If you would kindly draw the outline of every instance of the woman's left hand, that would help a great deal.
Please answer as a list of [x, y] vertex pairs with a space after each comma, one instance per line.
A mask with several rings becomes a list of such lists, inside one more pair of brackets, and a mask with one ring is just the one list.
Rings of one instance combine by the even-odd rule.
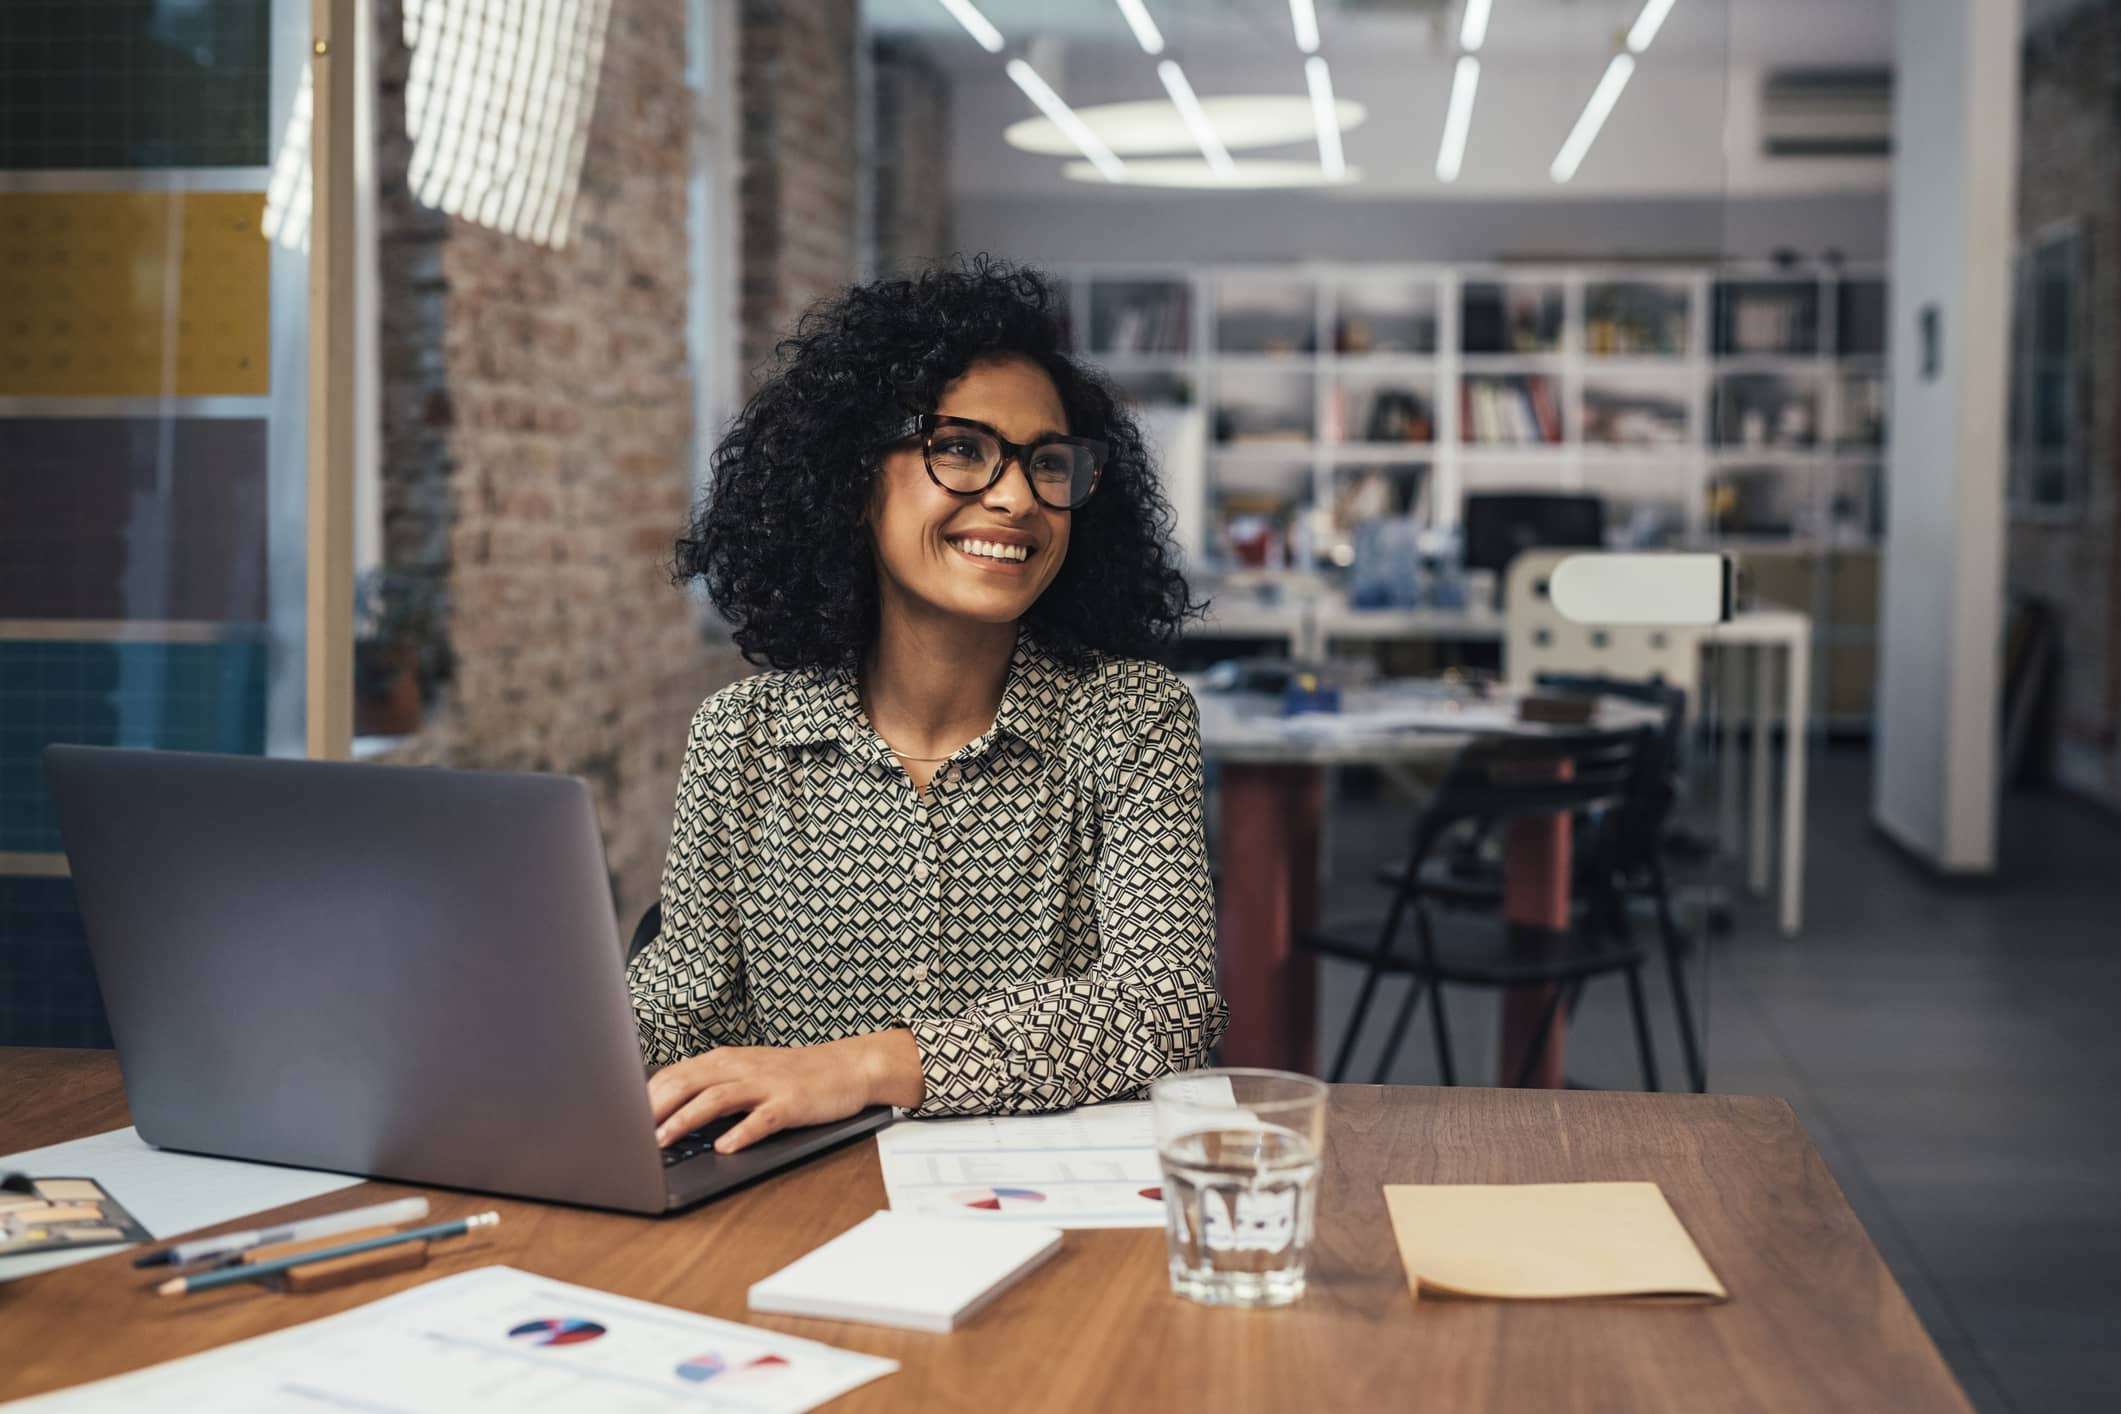
[[[842, 1119], [875, 1102], [918, 1104], [918, 1055], [910, 1032], [898, 1031], [850, 1038], [820, 1045], [797, 1047], [720, 1047], [663, 1068], [647, 1080], [658, 1144], [664, 1146], [722, 1116], [746, 1111], [746, 1117], [715, 1142], [718, 1153], [733, 1153], [781, 1129]], [[909, 1102], [905, 1077], [909, 1063], [914, 1087]]]

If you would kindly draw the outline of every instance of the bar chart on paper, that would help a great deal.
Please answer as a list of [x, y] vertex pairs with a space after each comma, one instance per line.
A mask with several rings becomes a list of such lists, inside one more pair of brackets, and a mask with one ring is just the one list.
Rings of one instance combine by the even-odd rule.
[[209, 1408], [228, 1414], [307, 1407], [397, 1411], [504, 1410], [511, 1414], [549, 1414], [586, 1409], [631, 1414], [680, 1409], [799, 1414], [899, 1368], [895, 1362], [493, 1266], [443, 1278], [344, 1313], [188, 1358], [29, 1401], [16, 1409], [84, 1414], [145, 1408]]

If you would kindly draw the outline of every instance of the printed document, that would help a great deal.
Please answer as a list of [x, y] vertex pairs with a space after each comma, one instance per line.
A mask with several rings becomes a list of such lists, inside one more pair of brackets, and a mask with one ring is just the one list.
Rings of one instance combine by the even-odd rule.
[[294, 1409], [359, 1410], [380, 1414], [494, 1410], [514, 1414], [549, 1414], [556, 1411], [743, 1411], [747, 1414], [800, 1414], [899, 1368], [896, 1362], [553, 1280], [498, 1264], [445, 1277], [344, 1312], [232, 1345], [10, 1406], [23, 1414], [109, 1414], [144, 1409], [190, 1409], [232, 1414]]

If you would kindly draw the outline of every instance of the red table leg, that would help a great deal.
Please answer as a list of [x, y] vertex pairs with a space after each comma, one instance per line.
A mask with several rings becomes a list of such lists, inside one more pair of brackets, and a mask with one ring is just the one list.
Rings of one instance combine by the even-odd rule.
[[[1568, 814], [1519, 818], [1507, 825], [1505, 836], [1503, 907], [1506, 920], [1560, 930], [1569, 928], [1573, 838]], [[1498, 1084], [1513, 1085], [1538, 1037], [1540, 1023], [1559, 988], [1551, 984], [1506, 989], [1503, 995]], [[1528, 1081], [1531, 1088], [1563, 1088], [1566, 1010], [1557, 1010], [1543, 1057]]]
[[1221, 1047], [1222, 1062], [1315, 1073], [1316, 961], [1294, 947], [1297, 934], [1317, 922], [1318, 856], [1324, 793], [1323, 771], [1312, 766], [1227, 764], [1221, 767], [1222, 876], [1220, 886], [1219, 956], [1222, 992], [1231, 1016]]

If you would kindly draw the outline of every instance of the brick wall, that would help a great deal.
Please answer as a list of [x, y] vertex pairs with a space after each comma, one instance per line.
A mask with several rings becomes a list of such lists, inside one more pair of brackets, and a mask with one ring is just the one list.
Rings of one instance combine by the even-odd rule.
[[856, 0], [741, 0], [737, 74], [740, 112], [740, 358], [755, 377], [770, 360], [774, 343], [808, 305], [856, 277], [856, 53], [860, 21]]
[[[445, 592], [452, 673], [421, 731], [390, 754], [392, 761], [577, 773], [593, 784], [623, 925], [655, 896], [688, 717], [705, 694], [749, 670], [725, 639], [701, 636], [686, 596], [669, 584], [665, 564], [686, 517], [693, 430], [685, 337], [688, 144], [684, 0], [614, 0], [571, 244], [550, 251], [419, 206], [406, 188], [405, 51], [400, 0], [377, 0], [379, 270], [381, 275], [384, 561], [391, 569], [423, 575]], [[755, 377], [801, 310], [857, 277], [857, 0], [743, 0], [737, 15], [739, 357]], [[929, 258], [947, 251], [947, 85], [914, 55], [890, 58], [889, 219], [876, 234], [894, 261]]]
[[2007, 580], [2011, 590], [2036, 595], [2055, 606], [2061, 621], [2061, 676], [2055, 770], [2063, 784], [2121, 805], [2121, 755], [2115, 732], [2121, 721], [2121, 581], [2114, 553], [2121, 507], [2121, 447], [2114, 390], [2121, 375], [2121, 140], [2121, 0], [2096, 0], [2030, 34], [2024, 59], [2018, 230], [2027, 239], [2060, 221], [2076, 221], [2087, 245], [2086, 280], [2077, 308], [2078, 332], [2090, 356], [2089, 378], [2080, 386], [2087, 450], [2087, 498], [2082, 517], [2063, 526], [2014, 522], [2009, 532]]
[[950, 169], [950, 91], [942, 72], [917, 52], [905, 46], [879, 43], [874, 50], [876, 254], [879, 273], [892, 273], [949, 255], [953, 250]]
[[686, 596], [669, 583], [666, 561], [686, 513], [692, 399], [685, 345], [687, 128], [683, 0], [615, 0], [570, 244], [553, 251], [421, 208], [407, 193], [403, 95], [407, 63], [396, 0], [378, 0], [379, 237], [383, 332], [383, 504], [385, 563], [422, 572], [447, 590], [454, 672], [421, 732], [391, 756], [397, 761], [574, 773], [592, 782], [623, 926], [655, 896], [689, 716], [705, 694], [740, 671], [731, 651], [703, 648]]

